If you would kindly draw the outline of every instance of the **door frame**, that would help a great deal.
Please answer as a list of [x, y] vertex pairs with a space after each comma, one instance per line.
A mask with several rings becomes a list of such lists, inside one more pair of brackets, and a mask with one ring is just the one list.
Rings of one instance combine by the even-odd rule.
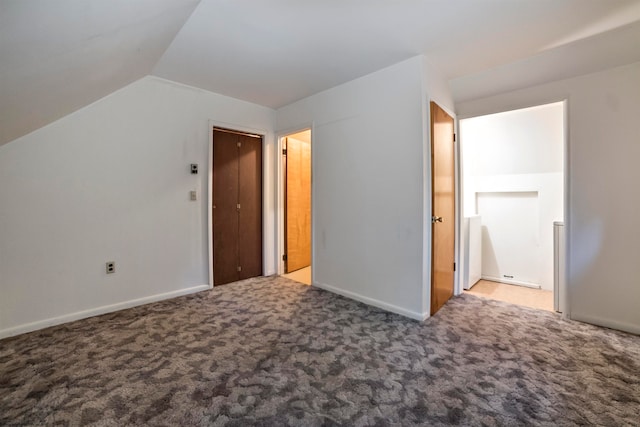
[[[464, 136], [459, 134], [459, 120], [506, 112], [555, 103], [563, 103], [563, 108], [563, 216], [565, 241], [564, 252], [565, 263], [564, 274], [560, 281], [561, 286], [558, 290], [561, 300], [560, 308], [563, 319], [570, 319], [570, 294], [568, 290], [568, 282], [570, 243], [569, 237], [570, 229], [570, 193], [571, 189], [570, 182], [570, 157], [569, 140], [570, 136], [569, 123], [569, 96], [540, 99], [535, 102], [530, 102], [511, 104], [506, 108], [494, 108], [484, 111], [471, 114], [466, 114], [455, 117], [456, 143], [456, 170], [457, 188], [456, 203], [461, 206], [463, 185], [460, 164], [462, 160], [460, 148], [460, 141]], [[454, 295], [463, 294], [462, 281], [458, 279], [458, 272], [465, 267], [462, 263], [460, 242], [462, 238], [460, 232], [460, 223], [458, 219], [459, 212], [456, 210], [457, 221], [456, 258], [457, 265], [456, 278], [454, 289]]]
[[434, 102], [450, 116], [454, 119], [453, 123], [455, 136], [454, 143], [454, 223], [454, 260], [456, 267], [454, 273], [453, 296], [461, 295], [462, 289], [460, 278], [461, 262], [460, 256], [461, 242], [460, 196], [461, 192], [460, 181], [460, 162], [458, 118], [454, 111], [436, 99], [427, 96], [424, 106], [424, 115], [426, 126], [424, 126], [423, 164], [427, 166], [424, 170], [423, 217], [423, 269], [422, 320], [431, 317], [431, 296], [433, 280], [432, 271], [433, 238], [432, 231], [432, 214], [433, 210], [432, 197], [432, 173], [433, 169], [431, 131], [431, 110], [430, 103]]
[[428, 281], [425, 294], [423, 312], [424, 319], [431, 317], [431, 307], [434, 278], [433, 273], [433, 246], [434, 240], [432, 219], [433, 213], [433, 172], [434, 168], [432, 130], [433, 125], [432, 120], [431, 102], [435, 104], [453, 119], [453, 127], [454, 139], [453, 143], [454, 167], [453, 173], [454, 183], [454, 261], [455, 267], [453, 273], [453, 296], [457, 296], [461, 293], [457, 289], [461, 289], [460, 272], [461, 231], [460, 198], [461, 189], [459, 159], [460, 161], [458, 122], [456, 114], [443, 104], [432, 98], [428, 98], [426, 105], [427, 126], [426, 131], [428, 135], [428, 139], [425, 162], [430, 166], [427, 175], [429, 186], [429, 197], [425, 197], [424, 222], [425, 229], [430, 230], [423, 235], [429, 250], [424, 262], [427, 272]]
[[[285, 223], [285, 198], [284, 187], [285, 173], [282, 158], [283, 142], [284, 138], [290, 135], [307, 130], [311, 130], [311, 235], [311, 265], [315, 265], [315, 253], [314, 249], [315, 233], [314, 213], [315, 209], [314, 201], [315, 197], [315, 188], [313, 176], [314, 166], [314, 124], [313, 122], [286, 129], [276, 133], [276, 220], [276, 274], [281, 275], [285, 273], [285, 264], [282, 258], [284, 253], [285, 243], [284, 237], [286, 224]], [[312, 284], [315, 283], [315, 269], [312, 268]]]
[[207, 169], [208, 175], [206, 204], [207, 202], [207, 234], [206, 238], [208, 246], [208, 254], [207, 254], [209, 289], [214, 288], [213, 253], [213, 214], [212, 210], [213, 192], [213, 133], [214, 127], [238, 131], [261, 136], [262, 140], [262, 244], [263, 269], [262, 274], [265, 276], [270, 275], [273, 256], [273, 251], [269, 249], [273, 247], [273, 233], [269, 232], [274, 228], [269, 224], [273, 224], [273, 214], [270, 209], [269, 191], [273, 169], [269, 164], [267, 160], [269, 158], [268, 151], [271, 144], [269, 140], [272, 134], [264, 129], [258, 129], [234, 123], [223, 122], [209, 119], [208, 122], [208, 148]]

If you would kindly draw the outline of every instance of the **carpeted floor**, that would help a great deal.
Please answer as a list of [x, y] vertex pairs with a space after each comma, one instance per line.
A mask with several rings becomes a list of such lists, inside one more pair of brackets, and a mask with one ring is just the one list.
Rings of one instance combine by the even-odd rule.
[[465, 295], [451, 300], [435, 317], [420, 323], [282, 278], [257, 278], [197, 294], [75, 322], [0, 341], [0, 425], [88, 425], [111, 426], [136, 425], [170, 426], [213, 425], [473, 425], [576, 425], [637, 426], [640, 422], [640, 337], [558, 319], [556, 314]]

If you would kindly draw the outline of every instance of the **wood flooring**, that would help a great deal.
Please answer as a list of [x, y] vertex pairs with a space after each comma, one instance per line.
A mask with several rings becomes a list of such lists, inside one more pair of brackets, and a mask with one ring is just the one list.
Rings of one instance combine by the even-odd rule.
[[297, 282], [302, 283], [307, 285], [311, 285], [311, 266], [309, 266], [304, 268], [297, 270], [287, 274], [284, 274], [283, 277], [293, 280]]
[[528, 307], [550, 311], [554, 311], [553, 304], [553, 292], [545, 290], [530, 288], [522, 286], [501, 283], [484, 280], [481, 280], [469, 290], [464, 292], [475, 296], [497, 300]]

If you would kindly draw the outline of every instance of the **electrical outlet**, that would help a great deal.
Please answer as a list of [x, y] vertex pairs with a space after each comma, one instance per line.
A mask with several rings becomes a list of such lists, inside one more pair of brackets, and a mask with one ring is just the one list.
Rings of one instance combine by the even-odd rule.
[[198, 174], [198, 164], [196, 164], [192, 163], [190, 166], [191, 174]]
[[193, 191], [190, 191], [190, 200], [193, 201], [197, 201], [197, 192], [195, 190], [191, 190]]
[[115, 262], [113, 261], [108, 261], [110, 262], [106, 262], [106, 273], [109, 274], [115, 273]]

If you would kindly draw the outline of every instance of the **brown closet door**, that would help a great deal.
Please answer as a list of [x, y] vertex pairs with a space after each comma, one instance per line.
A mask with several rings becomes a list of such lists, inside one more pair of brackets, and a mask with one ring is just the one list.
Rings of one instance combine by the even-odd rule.
[[240, 268], [239, 279], [243, 279], [262, 275], [263, 268], [262, 263], [262, 139], [249, 136], [239, 135], [239, 202], [241, 207], [239, 211], [239, 251], [238, 260]]
[[243, 279], [262, 275], [262, 138], [219, 130], [214, 130], [213, 135], [213, 254], [213, 265], [214, 287]]
[[220, 285], [238, 280], [238, 264], [239, 242], [238, 238], [239, 218], [237, 206], [239, 189], [238, 177], [239, 173], [237, 135], [214, 130], [213, 143], [213, 200], [212, 204], [213, 222], [213, 265], [214, 285]]

